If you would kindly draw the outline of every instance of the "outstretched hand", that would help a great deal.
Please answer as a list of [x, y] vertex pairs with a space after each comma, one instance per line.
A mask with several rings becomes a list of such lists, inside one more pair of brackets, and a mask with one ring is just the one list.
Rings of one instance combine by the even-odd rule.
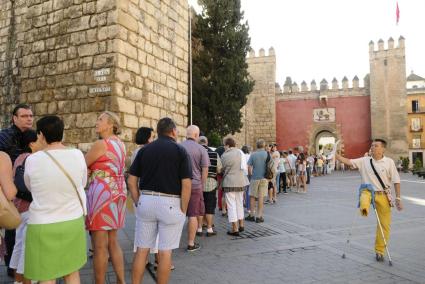
[[403, 210], [403, 206], [401, 200], [396, 200], [396, 206], [398, 211], [402, 211]]
[[328, 156], [327, 159], [332, 159], [334, 158], [338, 148], [338, 146], [340, 142], [340, 140], [338, 140], [338, 142], [337, 140], [333, 146], [332, 150]]

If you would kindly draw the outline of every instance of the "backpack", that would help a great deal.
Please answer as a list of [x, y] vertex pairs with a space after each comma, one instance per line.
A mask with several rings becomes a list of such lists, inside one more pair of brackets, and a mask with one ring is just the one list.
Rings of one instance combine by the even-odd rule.
[[26, 158], [25, 158], [21, 165], [18, 166], [15, 171], [14, 182], [17, 189], [17, 192], [16, 197], [24, 200], [30, 202], [32, 202], [32, 195], [30, 191], [28, 189], [25, 184], [24, 179], [25, 166]]
[[267, 153], [266, 165], [266, 169], [265, 173], [264, 178], [269, 180], [273, 179], [274, 173], [275, 175], [274, 162], [272, 158], [271, 160], [271, 157], [269, 153]]

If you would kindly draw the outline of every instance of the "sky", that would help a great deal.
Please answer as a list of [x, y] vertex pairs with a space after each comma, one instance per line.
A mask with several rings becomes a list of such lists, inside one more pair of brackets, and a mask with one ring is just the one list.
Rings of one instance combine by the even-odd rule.
[[[406, 52], [406, 74], [409, 75], [411, 71], [420, 76], [425, 77], [425, 0], [319, 0], [241, 0], [244, 13], [244, 18], [248, 21], [252, 47], [257, 53], [260, 48], [266, 49], [266, 55], [270, 46], [275, 49], [277, 65], [276, 81], [282, 86], [285, 79], [288, 75], [299, 84], [304, 80], [309, 84], [314, 79], [317, 84], [324, 78], [330, 83], [335, 76], [341, 86], [342, 77], [347, 76], [350, 82], [356, 74], [359, 78], [362, 87], [365, 75], [369, 73], [369, 43], [372, 39], [375, 43], [382, 38], [387, 46], [387, 41], [391, 36], [395, 41], [395, 47], [401, 34], [405, 38]], [[397, 1], [399, 6], [400, 14], [399, 24], [396, 26], [396, 5]], [[200, 10], [196, 0], [189, 0], [189, 4]]]

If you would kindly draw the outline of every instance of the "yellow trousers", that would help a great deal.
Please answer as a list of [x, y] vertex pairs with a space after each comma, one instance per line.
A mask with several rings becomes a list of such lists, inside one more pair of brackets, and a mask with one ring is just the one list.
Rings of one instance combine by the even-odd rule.
[[[375, 194], [375, 204], [377, 211], [382, 227], [385, 238], [388, 244], [390, 234], [391, 216], [391, 208], [389, 204], [388, 200], [385, 194]], [[369, 208], [371, 204], [371, 197], [372, 197], [370, 192], [366, 190], [361, 192], [360, 201], [360, 212], [362, 216], [367, 216]], [[379, 226], [377, 222], [375, 245], [375, 253], [385, 254], [385, 246]]]

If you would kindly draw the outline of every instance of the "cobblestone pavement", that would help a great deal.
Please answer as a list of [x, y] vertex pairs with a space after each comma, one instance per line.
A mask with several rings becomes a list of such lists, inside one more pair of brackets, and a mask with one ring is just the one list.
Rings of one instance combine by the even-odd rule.
[[[425, 181], [409, 174], [402, 174], [402, 195], [405, 208], [403, 212], [393, 212], [391, 239], [389, 246], [394, 265], [390, 267], [387, 262], [379, 263], [375, 262], [373, 247], [376, 222], [374, 215], [364, 218], [359, 216], [355, 207], [357, 200], [356, 194], [360, 179], [356, 172], [346, 172], [313, 179], [307, 194], [290, 193], [286, 195], [279, 195], [277, 204], [265, 206], [265, 224], [246, 223], [245, 227], [246, 231], [238, 238], [226, 236], [226, 232], [228, 228], [227, 219], [217, 213], [215, 224], [218, 232], [218, 236], [197, 238], [202, 247], [199, 251], [189, 253], [185, 251], [186, 241], [186, 226], [181, 241], [180, 249], [176, 250], [173, 257], [176, 270], [171, 273], [171, 283], [309, 283], [425, 283]], [[130, 270], [132, 259], [132, 243], [134, 232], [134, 216], [128, 213], [126, 228], [120, 232], [120, 240], [125, 256], [127, 280], [130, 284]], [[82, 283], [92, 283], [92, 263], [90, 260], [81, 271]], [[346, 259], [341, 258], [349, 229], [356, 216], [356, 221]], [[10, 283], [5, 275], [5, 269], [3, 265], [0, 269], [0, 283]], [[108, 273], [108, 283], [117, 283], [111, 266]], [[155, 283], [150, 275], [146, 270], [144, 283]]]

